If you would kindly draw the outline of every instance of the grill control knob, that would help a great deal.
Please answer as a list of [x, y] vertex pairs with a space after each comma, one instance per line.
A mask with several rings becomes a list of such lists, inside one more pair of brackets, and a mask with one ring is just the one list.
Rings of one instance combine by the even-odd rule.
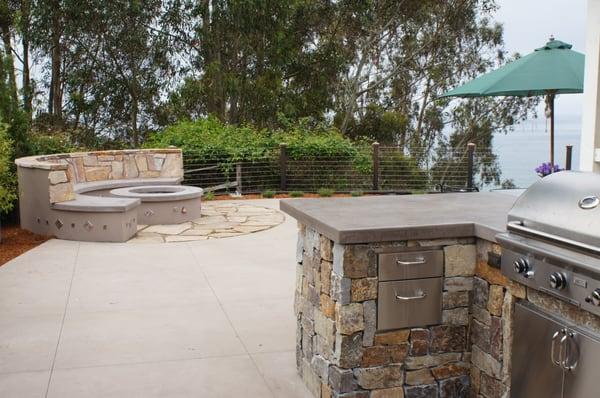
[[528, 260], [524, 258], [520, 258], [516, 260], [515, 260], [513, 264], [514, 266], [514, 270], [515, 272], [520, 274], [524, 274], [530, 269]]
[[554, 272], [550, 275], [549, 279], [549, 283], [552, 288], [557, 290], [561, 290], [562, 289], [566, 286], [567, 282], [566, 277], [563, 273], [559, 272]]
[[592, 303], [596, 306], [600, 306], [600, 289], [596, 289], [592, 292], [591, 297], [591, 299]]

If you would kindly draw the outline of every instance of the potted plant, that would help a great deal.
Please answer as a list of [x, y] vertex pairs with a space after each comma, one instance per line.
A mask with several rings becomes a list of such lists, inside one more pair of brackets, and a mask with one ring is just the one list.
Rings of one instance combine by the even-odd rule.
[[552, 164], [550, 162], [546, 162], [541, 164], [535, 169], [535, 171], [540, 177], [544, 177], [553, 173], [562, 171], [562, 170], [558, 164], [555, 164], [552, 168]]

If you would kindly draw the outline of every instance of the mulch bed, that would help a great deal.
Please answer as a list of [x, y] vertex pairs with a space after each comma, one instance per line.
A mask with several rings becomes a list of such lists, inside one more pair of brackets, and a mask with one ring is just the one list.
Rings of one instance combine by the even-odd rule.
[[0, 267], [12, 259], [50, 239], [50, 237], [42, 236], [31, 233], [13, 225], [2, 225], [0, 232], [1, 236], [0, 247]]

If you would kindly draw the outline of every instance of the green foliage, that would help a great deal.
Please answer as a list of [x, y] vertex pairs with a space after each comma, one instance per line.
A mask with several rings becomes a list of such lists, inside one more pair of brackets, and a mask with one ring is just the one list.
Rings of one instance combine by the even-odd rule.
[[333, 196], [335, 192], [333, 189], [327, 188], [320, 188], [317, 193], [321, 197], [329, 197]]
[[13, 142], [9, 137], [7, 131], [7, 126], [4, 124], [0, 124], [0, 213], [6, 213], [13, 209], [14, 202], [17, 198], [15, 190], [16, 186], [15, 175], [13, 171], [12, 164]]
[[272, 190], [266, 190], [262, 192], [262, 197], [265, 198], [274, 198], [276, 194], [276, 192]]
[[416, 159], [406, 155], [402, 152], [395, 150], [392, 151], [382, 151], [380, 154], [380, 181], [381, 189], [386, 190], [395, 190], [399, 189], [414, 190], [423, 190], [430, 184], [428, 172], [425, 168], [420, 167]]
[[36, 129], [33, 129], [28, 132], [26, 145], [27, 145], [27, 155], [35, 155], [59, 153], [65, 153], [77, 151], [96, 150], [108, 150], [125, 149], [129, 147], [124, 141], [111, 139], [107, 137], [94, 135], [93, 131], [81, 129], [76, 129], [60, 130], [54, 131], [50, 128], [41, 130], [39, 125], [35, 125]]
[[[347, 135], [356, 138], [361, 137], [378, 142], [383, 145], [396, 145], [400, 140], [401, 136], [406, 134], [409, 120], [407, 115], [403, 113], [391, 110], [387, 110], [381, 105], [372, 103], [367, 106], [364, 114], [359, 118], [352, 118], [347, 128]], [[339, 114], [336, 123], [340, 123]]]
[[65, 153], [77, 151], [79, 148], [72, 143], [68, 134], [64, 133], [44, 134], [31, 132], [29, 139], [29, 148], [30, 154], [35, 155]]
[[359, 197], [364, 195], [363, 191], [351, 191], [350, 193], [352, 197]]
[[301, 160], [322, 158], [341, 157], [353, 159], [358, 167], [367, 168], [370, 162], [368, 145], [354, 142], [344, 137], [335, 128], [328, 128], [320, 124], [312, 125], [306, 120], [294, 125], [290, 125], [285, 128], [273, 130], [257, 129], [247, 126], [240, 127], [224, 124], [215, 118], [211, 118], [180, 122], [167, 128], [163, 131], [152, 135], [146, 143], [144, 147], [161, 147], [176, 146], [196, 158], [215, 159], [227, 158], [233, 162], [247, 160], [258, 160], [275, 155], [281, 142], [287, 144], [287, 156], [293, 160]]
[[215, 196], [214, 192], [210, 191], [209, 192], [205, 192], [202, 197], [203, 200], [207, 200], [208, 201], [214, 200]]
[[290, 193], [290, 197], [295, 198], [303, 197], [304, 196], [304, 192], [300, 191], [291, 191]]

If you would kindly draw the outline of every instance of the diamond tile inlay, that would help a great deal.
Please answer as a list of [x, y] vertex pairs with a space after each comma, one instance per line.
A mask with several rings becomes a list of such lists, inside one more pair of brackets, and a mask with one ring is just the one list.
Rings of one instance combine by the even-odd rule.
[[61, 229], [64, 224], [60, 219], [57, 219], [55, 222], [55, 226], [59, 229]]
[[84, 224], [83, 227], [84, 225], [84, 227], [87, 231], [91, 231], [92, 230], [94, 226], [91, 222], [91, 221], [87, 220]]

